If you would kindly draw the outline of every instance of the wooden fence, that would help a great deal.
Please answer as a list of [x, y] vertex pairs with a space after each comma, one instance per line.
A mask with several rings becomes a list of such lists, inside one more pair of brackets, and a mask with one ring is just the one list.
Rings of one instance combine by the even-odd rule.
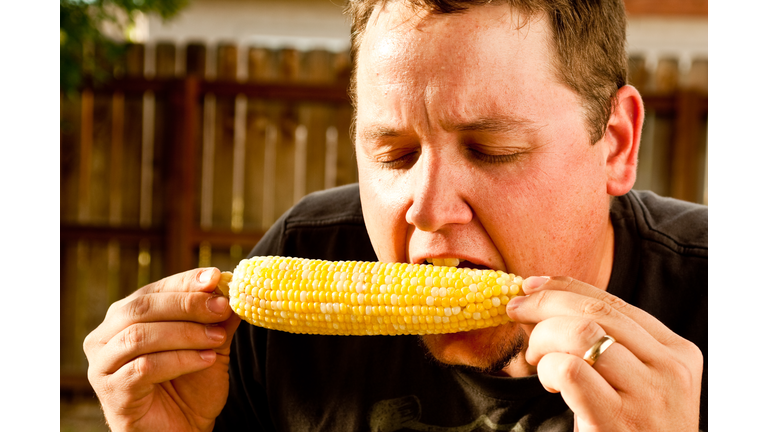
[[[192, 267], [213, 265], [230, 270], [254, 246], [268, 227], [300, 198], [310, 192], [356, 181], [356, 168], [349, 133], [351, 110], [347, 93], [350, 69], [348, 53], [250, 47], [157, 44], [153, 46], [130, 45], [125, 61], [115, 66], [116, 79], [103, 88], [84, 88], [75, 99], [61, 97], [61, 239], [61, 350], [60, 354], [62, 399], [90, 393], [82, 344], [84, 337], [101, 322], [109, 305], [148, 282]], [[633, 58], [631, 81], [644, 93], [648, 119], [643, 141], [637, 186], [693, 201], [704, 200], [707, 102], [706, 89], [706, 61], [694, 61], [688, 73], [681, 74], [674, 59], [663, 59], [649, 72], [641, 59]]]

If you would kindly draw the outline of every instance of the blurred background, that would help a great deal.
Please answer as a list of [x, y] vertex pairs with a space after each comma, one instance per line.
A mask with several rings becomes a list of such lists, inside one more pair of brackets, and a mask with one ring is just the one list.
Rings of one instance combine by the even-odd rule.
[[[349, 26], [341, 12], [344, 0], [61, 0], [60, 191], [60, 311], [61, 431], [107, 431], [98, 404], [86, 378], [87, 363], [81, 347], [84, 337], [102, 321], [108, 306], [148, 282], [201, 265], [232, 269], [283, 212], [307, 193], [356, 181], [356, 168], [349, 133], [351, 110], [346, 90], [349, 78]], [[630, 81], [644, 95], [646, 115], [636, 188], [707, 204], [707, 0], [627, 0]]]

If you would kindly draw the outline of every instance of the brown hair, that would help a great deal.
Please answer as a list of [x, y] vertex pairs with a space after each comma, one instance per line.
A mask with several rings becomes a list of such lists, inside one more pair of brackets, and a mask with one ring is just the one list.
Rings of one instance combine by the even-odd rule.
[[[530, 17], [538, 13], [544, 13], [548, 18], [553, 31], [553, 42], [557, 55], [553, 65], [557, 77], [576, 92], [582, 100], [585, 111], [586, 122], [592, 143], [599, 141], [604, 133], [613, 108], [613, 99], [616, 93], [627, 81], [627, 60], [625, 48], [625, 37], [626, 17], [623, 0], [410, 0], [411, 5], [436, 14], [459, 13], [470, 7], [492, 3], [506, 3], [526, 17]], [[376, 5], [389, 0], [350, 0], [344, 11], [352, 19], [351, 54], [354, 67], [350, 91], [354, 105], [355, 101], [355, 79], [357, 64], [356, 59], [366, 25]]]

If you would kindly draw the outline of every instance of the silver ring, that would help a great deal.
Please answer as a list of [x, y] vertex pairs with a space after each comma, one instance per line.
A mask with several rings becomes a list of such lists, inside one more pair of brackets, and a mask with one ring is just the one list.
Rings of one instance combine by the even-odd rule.
[[584, 354], [583, 358], [591, 367], [597, 361], [601, 354], [605, 352], [609, 346], [610, 346], [615, 342], [614, 338], [606, 334], [601, 338]]

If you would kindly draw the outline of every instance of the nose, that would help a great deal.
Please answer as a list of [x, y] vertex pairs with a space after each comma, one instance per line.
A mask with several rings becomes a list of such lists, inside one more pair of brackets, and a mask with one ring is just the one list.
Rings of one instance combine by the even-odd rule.
[[473, 217], [473, 210], [463, 197], [462, 190], [466, 185], [461, 181], [460, 168], [454, 164], [441, 163], [439, 159], [423, 155], [417, 164], [416, 173], [411, 178], [411, 189], [412, 201], [406, 213], [406, 221], [421, 231], [435, 232], [448, 225], [469, 223]]

